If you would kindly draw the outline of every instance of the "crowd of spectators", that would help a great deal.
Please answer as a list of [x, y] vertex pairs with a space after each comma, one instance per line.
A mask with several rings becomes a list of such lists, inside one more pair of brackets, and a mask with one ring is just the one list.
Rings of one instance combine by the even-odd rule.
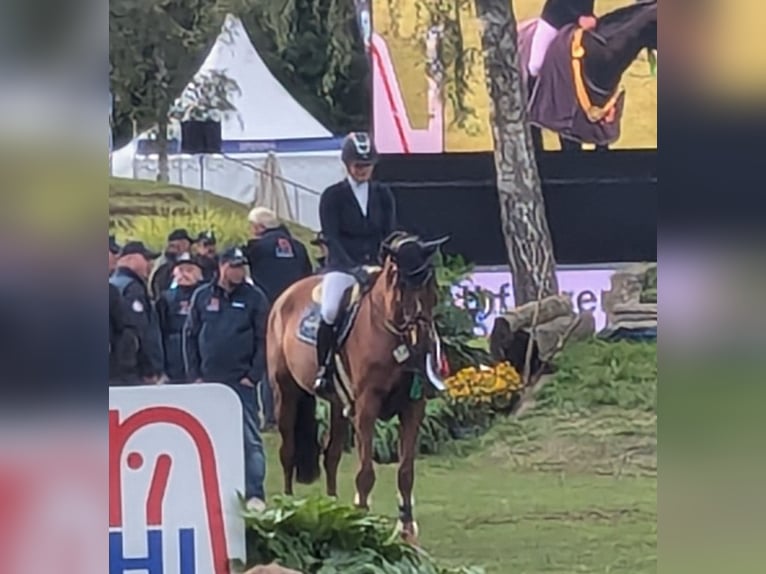
[[[265, 374], [265, 337], [266, 321], [271, 304], [292, 283], [315, 272], [305, 246], [297, 240], [269, 209], [256, 207], [248, 215], [251, 237], [246, 245], [228, 245], [219, 251], [215, 234], [208, 229], [193, 237], [186, 229], [176, 229], [169, 234], [163, 253], [153, 251], [138, 238], [119, 245], [114, 236], [109, 236], [110, 368], [110, 386], [174, 384], [224, 383], [235, 391], [243, 406], [246, 479], [246, 498], [257, 506], [264, 499], [263, 486], [265, 467], [260, 431], [275, 424], [273, 396]], [[312, 243], [323, 246], [322, 238], [319, 234]]]

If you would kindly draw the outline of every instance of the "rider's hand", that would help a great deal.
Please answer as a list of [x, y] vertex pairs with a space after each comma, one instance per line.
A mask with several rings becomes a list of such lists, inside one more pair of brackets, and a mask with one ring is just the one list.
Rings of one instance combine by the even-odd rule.
[[595, 28], [597, 24], [597, 19], [593, 16], [581, 16], [578, 21], [578, 25], [582, 28], [586, 30], [591, 30]]
[[253, 382], [249, 380], [246, 376], [240, 380], [240, 384], [241, 384], [248, 387], [254, 388], [255, 386]]

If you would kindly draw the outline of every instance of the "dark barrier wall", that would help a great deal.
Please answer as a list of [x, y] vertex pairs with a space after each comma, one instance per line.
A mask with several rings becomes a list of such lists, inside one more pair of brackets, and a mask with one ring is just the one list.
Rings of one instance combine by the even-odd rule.
[[[538, 161], [543, 184], [543, 192], [557, 260], [561, 264], [576, 264], [653, 261], [657, 258], [656, 237], [657, 205], [656, 150], [621, 151], [575, 153], [552, 152], [541, 154]], [[384, 156], [376, 170], [376, 177], [390, 185], [396, 197], [401, 225], [428, 238], [450, 233], [452, 239], [445, 247], [447, 252], [460, 254], [477, 265], [501, 265], [507, 262], [495, 185], [494, 163], [491, 154], [451, 154], [443, 155]]]

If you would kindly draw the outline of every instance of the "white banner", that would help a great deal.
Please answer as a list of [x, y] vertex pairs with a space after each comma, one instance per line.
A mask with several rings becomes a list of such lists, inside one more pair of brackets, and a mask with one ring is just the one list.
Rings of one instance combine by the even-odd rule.
[[241, 404], [234, 391], [222, 385], [211, 384], [124, 388], [109, 388], [109, 574], [229, 574], [229, 559], [245, 559], [244, 524], [239, 515], [238, 493], [244, 492], [244, 464]]

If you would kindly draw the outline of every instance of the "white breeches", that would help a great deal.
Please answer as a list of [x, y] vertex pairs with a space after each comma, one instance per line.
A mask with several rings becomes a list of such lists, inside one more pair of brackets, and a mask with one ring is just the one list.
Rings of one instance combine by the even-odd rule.
[[331, 271], [322, 276], [322, 291], [320, 312], [322, 320], [328, 324], [334, 324], [337, 318], [340, 308], [341, 300], [346, 290], [354, 285], [357, 282], [354, 276], [343, 272], [335, 271]]
[[539, 73], [542, 67], [546, 53], [550, 45], [556, 37], [558, 30], [542, 19], [538, 19], [531, 45], [528, 69], [531, 76], [536, 77]]

